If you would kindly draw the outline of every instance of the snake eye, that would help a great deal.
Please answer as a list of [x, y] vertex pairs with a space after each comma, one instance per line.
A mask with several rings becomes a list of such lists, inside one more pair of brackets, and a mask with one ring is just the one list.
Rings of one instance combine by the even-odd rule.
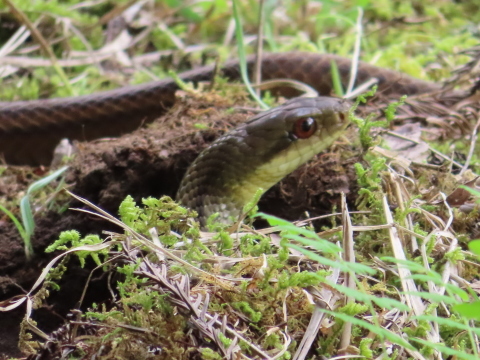
[[313, 135], [317, 128], [317, 126], [316, 122], [313, 118], [309, 117], [304, 117], [306, 118], [300, 118], [296, 120], [293, 129], [293, 133], [297, 138], [304, 139], [308, 138]]

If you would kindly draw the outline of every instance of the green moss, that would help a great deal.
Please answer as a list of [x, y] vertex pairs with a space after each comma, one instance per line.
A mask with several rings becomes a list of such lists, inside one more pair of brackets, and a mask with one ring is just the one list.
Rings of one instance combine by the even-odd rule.
[[[62, 232], [59, 237], [52, 245], [48, 246], [45, 250], [47, 253], [59, 250], [69, 250], [80, 246], [84, 246], [99, 245], [104, 241], [97, 235], [88, 235], [82, 238], [81, 237], [79, 232], [74, 230]], [[84, 267], [86, 258], [91, 257], [99, 267], [103, 261], [100, 257], [101, 256], [105, 259], [108, 255], [110, 249], [106, 248], [96, 251], [89, 250], [79, 251], [74, 252], [78, 256], [81, 266]]]

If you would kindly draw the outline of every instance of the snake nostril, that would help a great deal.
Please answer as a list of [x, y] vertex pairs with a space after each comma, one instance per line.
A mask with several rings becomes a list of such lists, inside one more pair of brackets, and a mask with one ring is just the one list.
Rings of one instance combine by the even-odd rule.
[[345, 124], [347, 122], [348, 116], [346, 113], [340, 112], [339, 111], [338, 116], [339, 121], [341, 124]]

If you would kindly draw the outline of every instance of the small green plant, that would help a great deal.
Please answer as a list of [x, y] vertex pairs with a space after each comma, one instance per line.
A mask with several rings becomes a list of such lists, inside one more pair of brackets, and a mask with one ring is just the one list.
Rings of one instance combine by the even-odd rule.
[[197, 216], [196, 212], [185, 208], [177, 204], [169, 196], [164, 196], [159, 199], [150, 197], [142, 199], [142, 203], [143, 207], [138, 206], [131, 196], [127, 196], [120, 205], [119, 210], [120, 219], [127, 225], [137, 232], [147, 235], [150, 228], [156, 228], [160, 236], [160, 240], [166, 245], [170, 245], [176, 242], [178, 239], [170, 234], [173, 227], [178, 231], [187, 235], [198, 235], [198, 226], [189, 226], [187, 219]]
[[35, 182], [30, 185], [25, 196], [20, 200], [20, 205], [21, 223], [15, 215], [4, 206], [0, 204], [0, 210], [2, 211], [12, 220], [24, 242], [26, 259], [30, 259], [33, 254], [33, 248], [31, 242], [31, 236], [33, 235], [35, 228], [35, 224], [33, 212], [31, 206], [31, 202], [33, 194], [53, 182], [66, 171], [69, 167], [62, 167], [62, 168], [43, 178]]
[[357, 179], [360, 189], [358, 192], [358, 196], [357, 203], [358, 209], [365, 209], [369, 207], [373, 209], [381, 209], [382, 181], [381, 173], [387, 169], [385, 158], [381, 157], [371, 158], [367, 168], [360, 163], [353, 164], [357, 174]]
[[365, 152], [375, 144], [375, 139], [371, 135], [371, 129], [374, 127], [388, 128], [389, 124], [394, 120], [396, 111], [398, 107], [404, 104], [406, 96], [402, 96], [399, 101], [390, 103], [385, 111], [385, 120], [373, 121], [374, 114], [369, 115], [364, 119], [355, 116], [354, 112], [360, 103], [366, 103], [368, 98], [375, 95], [377, 88], [375, 85], [371, 90], [359, 96], [352, 108], [350, 117], [353, 123], [357, 125], [359, 129], [359, 139]]

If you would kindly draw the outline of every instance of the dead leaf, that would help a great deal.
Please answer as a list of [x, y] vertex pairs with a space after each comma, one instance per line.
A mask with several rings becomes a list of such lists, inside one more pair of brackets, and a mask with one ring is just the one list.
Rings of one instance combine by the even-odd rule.
[[[452, 207], [459, 207], [464, 204], [469, 200], [472, 195], [470, 192], [465, 189], [461, 188], [456, 188], [451, 194], [447, 196], [446, 200], [448, 204]], [[479, 189], [477, 185], [476, 186], [476, 182], [479, 177], [476, 177], [476, 178], [464, 184], [464, 186], [477, 190]]]

